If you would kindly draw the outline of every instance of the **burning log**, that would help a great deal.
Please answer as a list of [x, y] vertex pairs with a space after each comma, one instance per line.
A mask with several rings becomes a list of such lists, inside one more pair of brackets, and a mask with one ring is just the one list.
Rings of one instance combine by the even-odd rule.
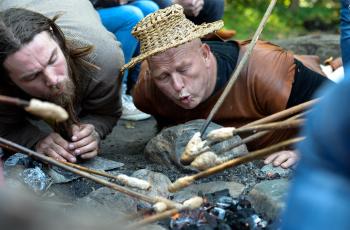
[[168, 187], [169, 192], [175, 192], [180, 190], [185, 187], [189, 186], [191, 184], [196, 180], [213, 175], [226, 169], [232, 167], [245, 163], [264, 157], [273, 153], [283, 147], [291, 145], [301, 141], [305, 139], [304, 137], [300, 137], [296, 138], [293, 138], [265, 148], [255, 151], [241, 157], [236, 158], [198, 173], [197, 174], [180, 178]]
[[182, 205], [162, 197], [154, 197], [146, 195], [140, 193], [126, 188], [116, 184], [103, 179], [97, 177], [88, 173], [65, 164], [62, 162], [58, 161], [53, 158], [49, 157], [34, 151], [10, 141], [0, 137], [0, 146], [13, 151], [17, 151], [40, 160], [45, 163], [51, 164], [71, 172], [86, 178], [90, 179], [95, 182], [112, 189], [118, 192], [120, 192], [129, 196], [149, 203], [154, 204], [158, 202], [162, 202], [167, 205], [168, 209], [181, 207]]
[[61, 122], [67, 120], [68, 118], [68, 113], [61, 107], [55, 104], [48, 102], [44, 102], [37, 99], [31, 99], [29, 102], [27, 101], [16, 98], [0, 95], [0, 102], [17, 106], [22, 107], [28, 112], [37, 116], [41, 117], [45, 119], [52, 120], [57, 122]]
[[74, 168], [93, 174], [102, 176], [116, 180], [124, 185], [135, 188], [143, 190], [148, 190], [151, 188], [151, 184], [148, 182], [144, 180], [139, 179], [134, 177], [132, 177], [122, 174], [116, 175], [118, 176], [113, 175], [103, 172], [91, 169], [75, 164], [68, 162], [62, 162], [65, 164]]

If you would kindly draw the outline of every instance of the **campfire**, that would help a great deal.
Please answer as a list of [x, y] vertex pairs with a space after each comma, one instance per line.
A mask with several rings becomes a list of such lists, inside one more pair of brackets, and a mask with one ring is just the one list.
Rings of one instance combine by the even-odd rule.
[[206, 194], [203, 196], [204, 202], [200, 208], [193, 210], [187, 210], [181, 211], [175, 214], [169, 219], [161, 222], [162, 226], [169, 229], [268, 229], [271, 224], [271, 221], [266, 220], [252, 208], [251, 203], [243, 196], [236, 198], [230, 196], [228, 189], [218, 191], [210, 194]]

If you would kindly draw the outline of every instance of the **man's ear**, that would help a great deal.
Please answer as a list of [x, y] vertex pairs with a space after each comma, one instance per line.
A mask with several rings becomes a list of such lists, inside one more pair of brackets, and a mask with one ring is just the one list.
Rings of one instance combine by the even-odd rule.
[[205, 43], [204, 42], [201, 46], [201, 54], [204, 59], [205, 62], [208, 67], [210, 63], [209, 60], [209, 59], [211, 52], [209, 45]]

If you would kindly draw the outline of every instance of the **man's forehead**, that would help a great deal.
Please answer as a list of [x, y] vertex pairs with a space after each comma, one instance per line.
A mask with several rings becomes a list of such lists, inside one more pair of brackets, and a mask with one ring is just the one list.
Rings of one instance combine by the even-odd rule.
[[152, 59], [158, 60], [156, 59], [161, 59], [165, 57], [171, 57], [175, 56], [178, 52], [178, 51], [182, 50], [182, 46], [178, 46], [178, 47], [171, 48], [160, 53], [154, 55], [149, 59], [153, 60]]
[[152, 63], [154, 61], [164, 60], [165, 58], [168, 59], [174, 59], [174, 58], [182, 55], [186, 55], [196, 49], [190, 43], [186, 43], [175, 47], [171, 48], [160, 53], [154, 55], [148, 58], [148, 61]]

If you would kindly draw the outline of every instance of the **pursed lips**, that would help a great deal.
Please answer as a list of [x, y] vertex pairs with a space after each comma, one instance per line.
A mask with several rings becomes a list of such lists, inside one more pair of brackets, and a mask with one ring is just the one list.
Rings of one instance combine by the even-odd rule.
[[189, 93], [188, 95], [182, 96], [179, 98], [180, 102], [186, 104], [188, 104], [191, 100], [191, 96]]

